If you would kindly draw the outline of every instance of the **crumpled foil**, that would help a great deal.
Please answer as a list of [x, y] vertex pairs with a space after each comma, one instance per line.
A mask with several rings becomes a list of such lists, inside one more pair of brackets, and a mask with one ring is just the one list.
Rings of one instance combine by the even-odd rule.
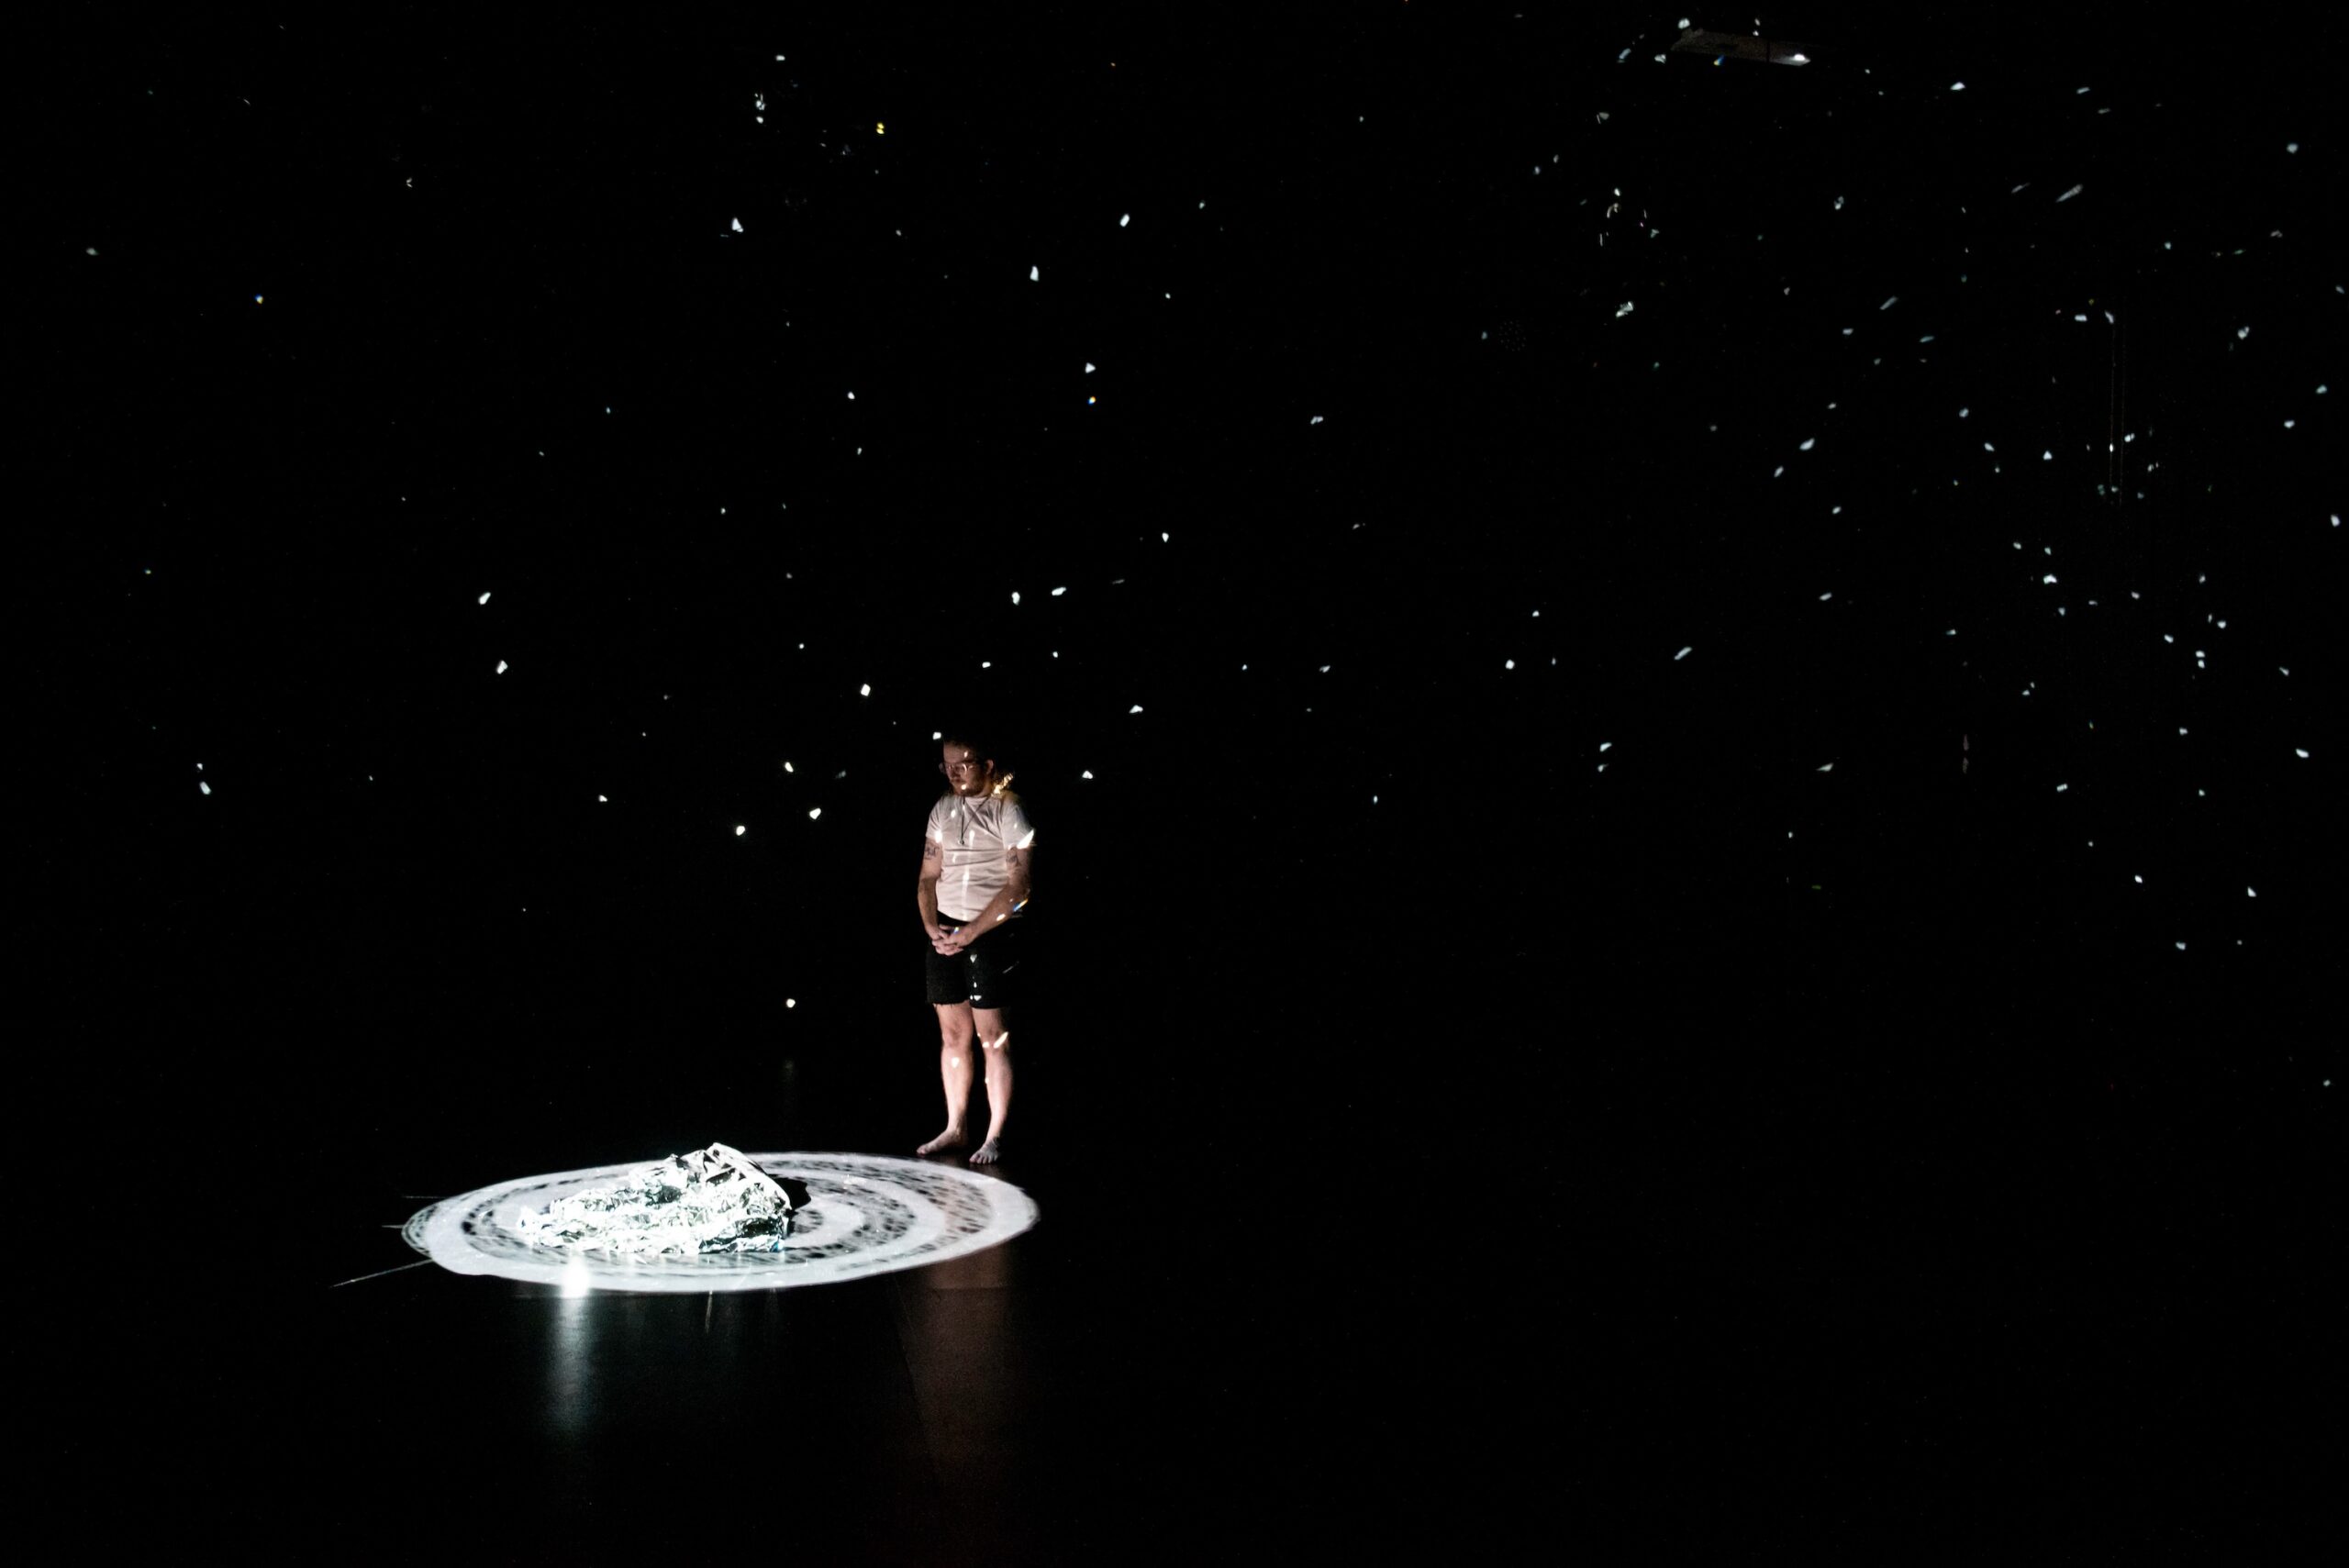
[[535, 1246], [628, 1255], [686, 1254], [780, 1251], [791, 1231], [794, 1214], [807, 1206], [808, 1193], [800, 1183], [779, 1184], [731, 1147], [715, 1142], [706, 1149], [668, 1158], [634, 1170], [615, 1184], [574, 1193], [543, 1208], [525, 1210], [503, 1227]]

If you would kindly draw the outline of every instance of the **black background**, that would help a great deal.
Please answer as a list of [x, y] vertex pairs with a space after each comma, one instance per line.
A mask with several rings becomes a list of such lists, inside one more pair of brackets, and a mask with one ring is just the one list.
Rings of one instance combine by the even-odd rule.
[[[855, 1558], [1258, 1554], [1405, 1541], [1477, 1554], [1528, 1527], [1561, 1540], [1983, 1548], [2029, 1528], [2080, 1550], [2289, 1536], [2308, 1502], [2333, 1352], [2314, 1332], [2333, 1141], [2338, 531], [2340, 145], [2323, 23], [2212, 38], [1992, 14], [1763, 17], [1817, 55], [1801, 70], [1672, 53], [1673, 18], [1381, 5], [1240, 23], [1063, 12], [480, 19], [424, 11], [117, 28], [48, 58], [30, 119], [25, 554], [27, 971], [21, 1382], [35, 1396], [52, 1501], [94, 1529], [316, 1554], [549, 1559], [750, 1541]], [[395, 1227], [435, 1196], [704, 1145], [902, 1152], [936, 1129], [935, 1057], [908, 884], [943, 728], [987, 725], [1040, 830], [1008, 1178], [1043, 1207], [984, 1289], [893, 1280], [723, 1301], [592, 1297], [411, 1269]]]

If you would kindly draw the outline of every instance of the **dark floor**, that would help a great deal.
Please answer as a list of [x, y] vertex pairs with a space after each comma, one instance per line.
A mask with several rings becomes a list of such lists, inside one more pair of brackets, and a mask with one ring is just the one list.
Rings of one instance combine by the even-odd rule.
[[[1254, 1561], [1377, 1548], [1480, 1560], [1527, 1540], [1650, 1557], [1725, 1541], [1767, 1550], [2129, 1554], [2293, 1539], [2340, 1430], [2317, 1272], [2336, 1234], [2317, 1196], [2331, 1123], [2274, 1068], [2298, 1019], [2207, 1017], [2123, 963], [2032, 958], [2053, 936], [1986, 935], [1963, 906], [1854, 894], [1843, 908], [1696, 909], [1597, 862], [1620, 917], [1561, 923], [1494, 890], [1416, 927], [1290, 889], [1196, 922], [1032, 930], [1046, 986], [1013, 1017], [1020, 1077], [1004, 1177], [1040, 1203], [1037, 1228], [984, 1255], [849, 1284], [715, 1297], [588, 1296], [416, 1266], [395, 1227], [429, 1201], [509, 1177], [655, 1156], [698, 1145], [905, 1152], [936, 1129], [935, 1051], [908, 896], [905, 950], [793, 999], [754, 956], [549, 914], [540, 928], [479, 911], [423, 938], [409, 908], [239, 959], [233, 934], [105, 995], [51, 1105], [72, 1111], [38, 1179], [76, 1195], [120, 1185], [173, 1217], [120, 1237], [24, 1238], [16, 1372], [50, 1450], [43, 1496], [95, 1532], [283, 1560], [574, 1561], [773, 1549], [819, 1561]], [[1661, 863], [1655, 885], [1686, 890], [1697, 868]]]

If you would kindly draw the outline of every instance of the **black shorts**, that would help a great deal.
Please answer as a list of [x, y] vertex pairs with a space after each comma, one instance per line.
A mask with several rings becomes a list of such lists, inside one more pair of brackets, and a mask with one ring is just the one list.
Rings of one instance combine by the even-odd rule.
[[[1013, 987], [1021, 955], [1020, 919], [1004, 921], [955, 956], [942, 955], [930, 946], [925, 931], [927, 998], [932, 1006], [969, 1003], [973, 1007], [1000, 1010], [1016, 993]], [[937, 921], [941, 931], [955, 930], [966, 923], [941, 913]]]

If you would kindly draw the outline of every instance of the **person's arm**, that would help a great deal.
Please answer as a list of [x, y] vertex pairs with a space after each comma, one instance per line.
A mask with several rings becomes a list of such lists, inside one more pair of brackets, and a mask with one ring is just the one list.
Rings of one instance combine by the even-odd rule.
[[1030, 877], [1032, 851], [1031, 848], [1016, 848], [1008, 851], [1009, 876], [1007, 886], [998, 892], [978, 917], [963, 928], [966, 940], [972, 940], [994, 929], [1029, 902], [1031, 889]]
[[918, 893], [918, 905], [925, 929], [933, 940], [940, 936], [936, 894], [937, 884], [943, 868], [942, 851], [936, 841], [926, 837]]

